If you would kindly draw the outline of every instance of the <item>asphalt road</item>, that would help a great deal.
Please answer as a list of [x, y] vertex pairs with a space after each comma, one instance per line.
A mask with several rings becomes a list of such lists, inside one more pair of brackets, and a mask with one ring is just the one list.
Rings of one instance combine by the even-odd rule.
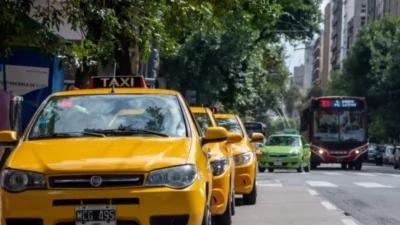
[[341, 170], [339, 165], [324, 165], [308, 173], [299, 173], [289, 170], [278, 170], [273, 173], [259, 173], [257, 177], [258, 198], [256, 206], [241, 206], [241, 199], [237, 198], [236, 214], [233, 218], [233, 225], [304, 225], [308, 224], [323, 225], [400, 225], [400, 170], [395, 170], [389, 166], [379, 167], [372, 164], [364, 165], [362, 171], [348, 170]]

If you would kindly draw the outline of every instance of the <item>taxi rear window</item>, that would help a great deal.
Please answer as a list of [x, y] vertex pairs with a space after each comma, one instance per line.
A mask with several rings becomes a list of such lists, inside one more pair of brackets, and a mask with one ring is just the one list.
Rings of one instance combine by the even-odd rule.
[[229, 132], [235, 132], [241, 134], [243, 137], [243, 133], [239, 124], [236, 118], [216, 118], [216, 123], [220, 126], [224, 127]]
[[212, 126], [211, 120], [210, 119], [207, 113], [193, 113], [193, 114], [195, 118], [199, 124], [202, 130], [203, 134], [204, 134], [206, 129], [211, 126]]
[[142, 129], [161, 133], [173, 137], [183, 137], [188, 135], [185, 122], [179, 102], [178, 98], [174, 95], [148, 94], [119, 94], [117, 95], [86, 95], [58, 96], [50, 98], [38, 115], [34, 122], [29, 134], [29, 138], [54, 133], [61, 133], [82, 132], [95, 129], [100, 130], [127, 128], [134, 129]]

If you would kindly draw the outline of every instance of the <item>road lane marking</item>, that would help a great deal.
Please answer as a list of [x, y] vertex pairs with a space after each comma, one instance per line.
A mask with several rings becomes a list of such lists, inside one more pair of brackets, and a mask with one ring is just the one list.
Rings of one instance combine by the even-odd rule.
[[314, 190], [311, 189], [307, 191], [311, 194], [310, 195], [316, 196], [314, 195], [318, 195], [318, 193]]
[[393, 188], [392, 186], [384, 185], [378, 183], [370, 182], [353, 182], [355, 185], [367, 188]]
[[366, 176], [376, 176], [374, 174], [370, 173], [354, 173], [355, 175]]
[[306, 181], [307, 184], [314, 187], [336, 187], [338, 186], [329, 182], [323, 181]]
[[356, 225], [358, 224], [351, 219], [342, 219], [342, 222], [346, 225]]
[[336, 172], [324, 172], [324, 174], [329, 175], [335, 175], [333, 176], [340, 175], [344, 175], [342, 173]]
[[257, 186], [268, 187], [280, 187], [284, 186], [280, 183], [275, 183], [277, 184], [257, 184]]
[[336, 206], [335, 206], [329, 202], [325, 201], [321, 202], [321, 204], [328, 210], [336, 210], [337, 209]]
[[400, 174], [388, 174], [389, 176], [396, 177], [400, 177]]

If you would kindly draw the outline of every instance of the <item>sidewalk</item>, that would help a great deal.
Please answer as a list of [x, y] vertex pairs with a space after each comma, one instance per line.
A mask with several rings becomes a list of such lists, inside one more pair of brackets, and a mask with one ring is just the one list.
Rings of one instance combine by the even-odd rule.
[[270, 187], [258, 185], [258, 195], [257, 204], [253, 206], [241, 206], [241, 200], [237, 201], [237, 205], [236, 214], [233, 218], [233, 225], [309, 225], [313, 224], [318, 225], [361, 225], [361, 223], [357, 222], [351, 217], [344, 215], [342, 211], [332, 204], [318, 195], [318, 193], [305, 187]]

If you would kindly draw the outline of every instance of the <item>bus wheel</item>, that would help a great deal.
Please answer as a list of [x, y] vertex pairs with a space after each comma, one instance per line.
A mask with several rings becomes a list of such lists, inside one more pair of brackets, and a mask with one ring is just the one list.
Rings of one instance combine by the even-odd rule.
[[362, 168], [362, 164], [363, 164], [362, 160], [358, 160], [356, 161], [354, 167], [355, 165], [355, 170], [361, 170]]
[[311, 163], [311, 169], [316, 169], [317, 168], [317, 164], [313, 163]]
[[345, 169], [343, 170], [347, 169], [347, 163], [341, 163], [341, 169]]

